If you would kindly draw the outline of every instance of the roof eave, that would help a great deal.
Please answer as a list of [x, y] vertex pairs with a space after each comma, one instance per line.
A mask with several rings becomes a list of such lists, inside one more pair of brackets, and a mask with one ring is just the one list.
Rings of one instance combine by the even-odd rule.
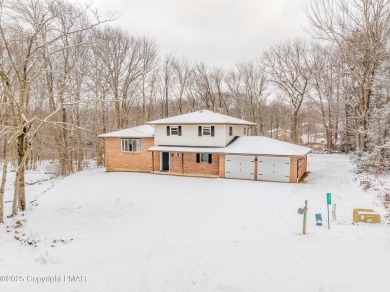
[[192, 123], [184, 122], [178, 123], [174, 123], [170, 122], [170, 123], [161, 122], [161, 123], [148, 122], [145, 124], [152, 125], [241, 125], [252, 126], [256, 126], [258, 125], [250, 122], [244, 123], [236, 123], [222, 122], [224, 123], [218, 122], [206, 122]]
[[154, 138], [154, 136], [128, 136], [124, 135], [116, 136], [106, 136], [100, 135], [96, 137], [101, 138], [130, 138], [135, 139], [150, 138]]

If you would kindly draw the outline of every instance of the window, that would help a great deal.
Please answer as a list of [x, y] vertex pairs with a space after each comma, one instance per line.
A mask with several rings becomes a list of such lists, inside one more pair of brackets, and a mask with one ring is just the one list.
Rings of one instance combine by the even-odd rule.
[[248, 128], [244, 127], [244, 135], [247, 135], [246, 131], [247, 129]]
[[229, 129], [229, 136], [233, 136], [233, 127], [230, 126]]
[[198, 136], [211, 136], [211, 137], [215, 136], [215, 126], [198, 126]]
[[141, 139], [121, 139], [121, 151], [124, 152], [141, 152], [142, 150], [141, 143]]
[[176, 136], [181, 136], [182, 134], [182, 127], [180, 126], [167, 126], [167, 136], [175, 135]]
[[205, 136], [211, 136], [211, 127], [209, 126], [203, 126], [202, 129], [202, 135]]
[[173, 125], [171, 128], [171, 135], [178, 135], [179, 131], [178, 132], [178, 127], [176, 126], [174, 127]]
[[206, 153], [197, 153], [196, 156], [196, 162], [199, 163], [211, 164], [212, 162], [212, 154]]

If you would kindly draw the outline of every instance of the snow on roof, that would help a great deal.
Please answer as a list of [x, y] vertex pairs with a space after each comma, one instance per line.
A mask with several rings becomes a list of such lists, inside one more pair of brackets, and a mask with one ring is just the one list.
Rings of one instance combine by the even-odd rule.
[[213, 112], [208, 110], [201, 110], [199, 111], [185, 114], [171, 117], [153, 121], [148, 122], [147, 124], [156, 125], [172, 124], [176, 125], [183, 124], [236, 124], [254, 126], [257, 124], [250, 122], [244, 120]]
[[182, 152], [210, 153], [229, 154], [236, 154], [278, 156], [303, 156], [309, 153], [312, 149], [297, 145], [262, 136], [241, 136], [229, 145], [226, 147], [193, 147], [171, 146], [154, 146], [148, 149], [150, 151], [159, 151]]
[[262, 136], [242, 136], [232, 143], [226, 147], [226, 153], [247, 154], [276, 155], [285, 156], [301, 156], [305, 155], [312, 150], [309, 148], [294, 144]]
[[98, 137], [105, 138], [115, 137], [126, 138], [137, 138], [150, 137], [154, 137], [154, 127], [153, 127], [149, 125], [142, 125], [140, 126], [134, 127], [132, 128], [124, 129], [117, 131], [103, 134], [98, 136]]

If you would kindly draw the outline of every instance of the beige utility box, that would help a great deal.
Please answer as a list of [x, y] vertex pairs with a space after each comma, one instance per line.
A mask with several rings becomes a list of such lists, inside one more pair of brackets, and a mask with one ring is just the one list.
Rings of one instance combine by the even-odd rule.
[[353, 221], [356, 223], [360, 222], [371, 223], [380, 223], [380, 215], [375, 212], [374, 210], [370, 209], [354, 209], [353, 212]]

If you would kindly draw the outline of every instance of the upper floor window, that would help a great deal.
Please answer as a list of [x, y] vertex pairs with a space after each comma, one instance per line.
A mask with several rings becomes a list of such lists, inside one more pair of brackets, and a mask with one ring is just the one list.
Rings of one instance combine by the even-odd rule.
[[215, 136], [215, 126], [198, 126], [198, 136]]
[[205, 136], [211, 136], [211, 126], [203, 126], [202, 129], [202, 135]]
[[141, 152], [142, 150], [141, 143], [141, 139], [121, 139], [121, 151], [124, 152]]
[[181, 136], [182, 134], [182, 127], [180, 126], [167, 126], [167, 136], [171, 136], [169, 135], [176, 136]]
[[179, 131], [178, 132], [178, 127], [176, 126], [177, 127], [172, 126], [171, 129], [171, 135], [178, 135]]
[[231, 125], [229, 128], [229, 136], [233, 136], [233, 128]]

